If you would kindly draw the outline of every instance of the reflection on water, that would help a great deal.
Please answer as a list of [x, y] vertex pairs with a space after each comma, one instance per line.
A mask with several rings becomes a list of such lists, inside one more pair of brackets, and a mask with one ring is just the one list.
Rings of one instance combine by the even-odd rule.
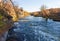
[[[14, 36], [14, 34], [16, 38], [17, 36], [18, 40], [19, 41], [60, 41], [60, 22], [55, 22], [51, 20], [48, 20], [47, 25], [46, 24], [45, 20], [43, 18], [39, 17], [35, 17], [31, 16], [33, 17], [27, 17], [23, 19], [22, 19], [18, 22], [14, 23], [15, 25], [14, 24], [15, 29], [14, 27], [13, 32], [10, 33], [13, 33], [9, 36]], [[28, 20], [26, 21], [23, 20]]]

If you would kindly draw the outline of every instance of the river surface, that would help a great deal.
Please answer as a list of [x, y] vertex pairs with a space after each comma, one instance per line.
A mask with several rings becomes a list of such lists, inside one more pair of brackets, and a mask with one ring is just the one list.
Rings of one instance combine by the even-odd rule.
[[17, 22], [13, 24], [15, 25], [12, 27], [14, 27], [11, 31], [10, 29], [10, 34], [7, 36], [10, 36], [18, 38], [18, 40], [16, 41], [60, 41], [60, 22], [57, 22], [50, 19], [48, 19], [47, 24], [44, 18], [40, 17], [37, 17], [29, 16], [23, 19], [21, 19]]

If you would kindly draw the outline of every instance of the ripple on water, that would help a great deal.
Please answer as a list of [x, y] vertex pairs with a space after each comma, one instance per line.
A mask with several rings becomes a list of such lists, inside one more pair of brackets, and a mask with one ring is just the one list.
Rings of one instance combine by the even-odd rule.
[[[14, 29], [14, 31], [22, 34], [23, 36], [24, 34], [23, 38], [24, 36], [24, 41], [59, 41], [59, 40], [60, 34], [59, 36], [60, 32], [60, 28], [59, 30], [60, 26], [60, 23], [59, 22], [55, 22], [51, 20], [48, 20], [48, 21], [47, 25], [46, 22], [41, 20], [41, 18], [38, 22], [37, 20], [40, 18], [35, 19], [33, 16], [32, 20], [29, 16], [30, 20], [29, 18], [30, 21], [21, 21], [23, 22], [20, 21], [16, 23], [15, 24], [17, 28], [18, 29]], [[21, 35], [20, 38], [22, 37]], [[17, 36], [19, 36], [18, 34]], [[37, 21], [34, 21], [35, 20]]]

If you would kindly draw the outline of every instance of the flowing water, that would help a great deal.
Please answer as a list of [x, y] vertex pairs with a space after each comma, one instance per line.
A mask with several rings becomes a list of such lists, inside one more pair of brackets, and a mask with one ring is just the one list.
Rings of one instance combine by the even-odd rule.
[[10, 34], [7, 36], [11, 35], [10, 36], [18, 38], [18, 41], [60, 41], [60, 22], [56, 22], [52, 20], [49, 19], [46, 24], [45, 18], [44, 20], [42, 17], [36, 17], [30, 16], [23, 19], [20, 19], [18, 22], [14, 23], [14, 27], [11, 32], [10, 30]]

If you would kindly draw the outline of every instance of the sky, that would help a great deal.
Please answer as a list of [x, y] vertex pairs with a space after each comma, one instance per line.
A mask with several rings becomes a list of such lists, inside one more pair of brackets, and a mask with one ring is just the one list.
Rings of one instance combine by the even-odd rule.
[[29, 12], [39, 11], [41, 6], [44, 5], [46, 5], [47, 8], [59, 8], [60, 6], [60, 0], [14, 0], [14, 1], [16, 4], [17, 5], [20, 7], [21, 7], [25, 10]]

